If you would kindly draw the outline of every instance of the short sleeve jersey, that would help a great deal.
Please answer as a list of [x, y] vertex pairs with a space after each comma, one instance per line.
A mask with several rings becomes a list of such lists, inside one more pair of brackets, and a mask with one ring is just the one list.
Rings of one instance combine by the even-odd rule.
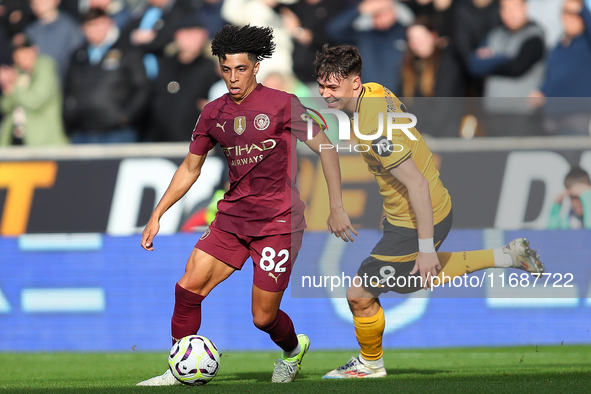
[[[429, 182], [430, 194], [433, 207], [434, 223], [438, 223], [448, 215], [451, 209], [451, 199], [449, 193], [440, 180], [439, 173], [434, 163], [432, 154], [418, 130], [414, 127], [408, 129], [417, 139], [413, 140], [400, 129], [393, 128], [391, 141], [387, 139], [387, 112], [403, 112], [404, 105], [387, 88], [375, 83], [368, 83], [363, 85], [363, 89], [357, 103], [358, 123], [358, 129], [361, 134], [372, 135], [378, 131], [381, 116], [383, 126], [382, 135], [373, 141], [360, 139], [355, 135], [357, 145], [365, 144], [367, 148], [359, 149], [364, 160], [367, 164], [370, 172], [374, 174], [384, 200], [384, 208], [387, 220], [393, 225], [409, 228], [417, 228], [416, 219], [410, 205], [408, 191], [405, 186], [392, 175], [390, 170], [397, 167], [406, 160], [412, 159], [417, 167]], [[399, 118], [392, 123], [408, 123], [409, 119]], [[351, 118], [352, 125], [355, 118]]]
[[[296, 187], [297, 157], [296, 148], [297, 140], [306, 140], [308, 136], [308, 126], [306, 110], [294, 95], [259, 85], [239, 104], [235, 103], [228, 94], [206, 105], [194, 129], [190, 146], [190, 152], [197, 155], [204, 155], [218, 143], [222, 149], [228, 162], [230, 187], [218, 204], [218, 211], [212, 226], [231, 233], [252, 236], [262, 236], [291, 233], [305, 228], [304, 207]], [[318, 126], [312, 125], [312, 137], [319, 132]]]

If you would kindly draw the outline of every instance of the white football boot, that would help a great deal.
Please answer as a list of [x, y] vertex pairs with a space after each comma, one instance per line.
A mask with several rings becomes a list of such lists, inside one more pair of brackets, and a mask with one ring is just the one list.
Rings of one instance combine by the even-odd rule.
[[371, 366], [365, 364], [357, 357], [352, 357], [348, 363], [329, 372], [322, 377], [328, 379], [357, 378], [378, 378], [385, 377], [387, 374], [385, 367], [372, 368]]
[[167, 369], [165, 373], [161, 375], [154, 377], [136, 384], [138, 386], [168, 386], [181, 385], [182, 383], [175, 378], [170, 370], [171, 369]]
[[534, 274], [541, 274], [545, 272], [545, 265], [540, 261], [540, 257], [535, 250], [531, 249], [528, 241], [524, 238], [516, 238], [503, 247], [503, 253], [510, 255], [513, 261], [512, 266], [514, 268], [521, 269]]
[[303, 358], [310, 346], [310, 339], [304, 334], [298, 334], [298, 339], [301, 349], [300, 353], [294, 357], [290, 358], [286, 358], [283, 356], [275, 362], [275, 366], [272, 377], [272, 382], [277, 383], [287, 383], [293, 381], [301, 368], [301, 363]]

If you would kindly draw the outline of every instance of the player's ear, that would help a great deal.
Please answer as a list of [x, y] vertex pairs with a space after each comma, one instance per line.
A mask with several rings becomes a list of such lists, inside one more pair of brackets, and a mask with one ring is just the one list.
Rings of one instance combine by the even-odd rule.
[[361, 80], [359, 75], [355, 75], [357, 76], [354, 76], [352, 82], [354, 91], [360, 88], [361, 86]]
[[260, 62], [256, 62], [254, 65], [253, 70], [254, 75], [256, 76], [259, 70], [260, 64]]

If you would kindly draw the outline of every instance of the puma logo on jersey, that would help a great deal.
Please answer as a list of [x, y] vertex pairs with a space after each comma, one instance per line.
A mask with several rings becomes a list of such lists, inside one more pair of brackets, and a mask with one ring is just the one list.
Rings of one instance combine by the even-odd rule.
[[269, 272], [268, 275], [269, 276], [273, 278], [274, 279], [275, 279], [276, 284], [278, 280], [278, 279], [281, 274], [280, 272], [276, 277], [272, 272]]
[[223, 132], [225, 132], [225, 128], [224, 130], [225, 125], [227, 122], [222, 123], [224, 124], [217, 123], [216, 126], [217, 127], [221, 128]]

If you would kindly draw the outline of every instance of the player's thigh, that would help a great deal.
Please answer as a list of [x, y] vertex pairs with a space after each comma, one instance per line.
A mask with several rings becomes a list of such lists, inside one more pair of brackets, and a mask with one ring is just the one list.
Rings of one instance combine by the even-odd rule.
[[420, 286], [409, 287], [409, 282], [403, 279], [409, 277], [418, 253], [418, 233], [416, 229], [394, 226], [384, 219], [384, 228], [383, 235], [371, 252], [370, 256], [363, 260], [357, 273], [361, 281], [353, 281], [352, 284], [362, 288], [376, 297], [383, 293], [390, 291], [401, 293], [406, 293], [418, 290]]
[[359, 285], [366, 291], [376, 298], [382, 294], [392, 291], [401, 294], [405, 294], [414, 292], [422, 288], [421, 278], [418, 272], [412, 276], [410, 273], [414, 268], [415, 260], [404, 262], [398, 262], [384, 261], [371, 256], [363, 261], [357, 273], [361, 280], [360, 283], [354, 283], [354, 285]]
[[253, 261], [254, 270], [253, 275], [253, 282], [256, 287], [267, 292], [283, 292], [288, 286], [292, 269], [302, 244], [303, 230], [295, 233], [274, 235], [263, 237], [258, 237], [250, 243], [250, 255]]
[[[418, 230], [413, 228], [409, 228], [398, 226], [394, 226], [384, 219], [383, 224], [383, 236], [373, 249], [371, 255], [380, 258], [379, 256], [388, 256], [388, 261], [397, 262], [403, 262], [416, 259], [418, 252]], [[453, 212], [451, 209], [449, 214], [442, 220], [434, 226], [434, 245], [437, 250], [449, 234], [453, 220]]]
[[220, 260], [199, 249], [194, 248], [187, 263], [184, 274], [178, 282], [180, 286], [188, 290], [204, 296], [208, 295], [213, 288], [226, 279], [235, 271], [235, 268], [231, 267]]
[[[362, 287], [377, 298], [381, 294], [391, 291], [403, 294], [414, 292], [424, 287], [421, 281], [420, 273], [410, 274], [413, 270], [418, 252], [418, 233], [416, 229], [394, 226], [384, 220], [384, 231], [383, 236], [373, 249], [369, 257], [363, 261], [357, 273], [362, 280]], [[437, 250], [447, 236], [450, 230], [453, 217], [451, 211], [447, 217], [434, 227], [434, 242]]]
[[216, 286], [232, 274], [237, 269], [241, 269], [249, 254], [248, 247], [237, 235], [225, 232], [221, 230], [213, 228], [208, 228], [204, 233], [195, 246], [187, 263], [185, 273], [179, 282], [182, 287], [199, 294], [205, 296]]

